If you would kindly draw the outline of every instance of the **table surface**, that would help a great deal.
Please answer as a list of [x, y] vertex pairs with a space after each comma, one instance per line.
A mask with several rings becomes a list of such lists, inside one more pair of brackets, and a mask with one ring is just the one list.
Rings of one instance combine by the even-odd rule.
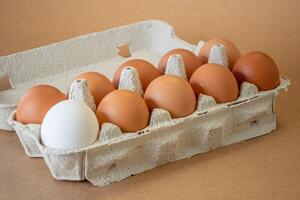
[[177, 35], [190, 42], [195, 43], [200, 39], [208, 39], [219, 36], [225, 37], [233, 40], [243, 53], [253, 50], [264, 51], [274, 58], [279, 67], [281, 74], [286, 75], [291, 79], [292, 85], [287, 93], [282, 92], [277, 101], [276, 106], [278, 129], [271, 134], [244, 142], [225, 147], [187, 159], [167, 164], [116, 183], [103, 187], [95, 187], [86, 181], [80, 182], [58, 181], [53, 179], [46, 165], [42, 159], [27, 158], [24, 153], [19, 141], [14, 132], [0, 131], [0, 199], [197, 199], [201, 198], [206, 199], [300, 199], [300, 107], [298, 102], [300, 77], [300, 1], [296, 0], [235, 1], [221, 0], [202, 1], [188, 0], [175, 2], [171, 0], [141, 1], [136, 0], [126, 1], [80, 1], [76, 0], [56, 1], [22, 0], [16, 1], [0, 0], [0, 55], [5, 55], [59, 41], [83, 34], [102, 30], [147, 19], [159, 19], [167, 21], [175, 27]]

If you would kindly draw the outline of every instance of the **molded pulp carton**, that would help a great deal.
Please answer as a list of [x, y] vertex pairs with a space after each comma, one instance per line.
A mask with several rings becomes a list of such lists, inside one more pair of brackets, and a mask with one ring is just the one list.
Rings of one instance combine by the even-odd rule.
[[17, 101], [24, 92], [35, 84], [50, 84], [65, 92], [75, 76], [81, 72], [88, 71], [97, 71], [111, 78], [114, 72], [122, 62], [127, 59], [119, 55], [119, 48], [128, 45], [131, 53], [131, 58], [142, 58], [148, 60], [156, 65], [163, 54], [171, 49], [178, 48], [184, 48], [196, 52], [201, 48], [202, 41], [196, 47], [176, 37], [173, 28], [165, 22], [150, 20], [78, 37], [69, 40], [18, 53], [0, 58], [0, 76], [8, 77], [13, 89], [0, 91], [0, 129], [15, 130], [27, 155], [31, 157], [43, 157], [54, 178], [62, 180], [89, 180], [93, 185], [102, 186], [117, 181], [168, 162], [182, 159], [220, 147], [263, 135], [276, 129], [274, 102], [279, 90], [287, 88], [290, 82], [286, 77], [281, 77], [280, 85], [275, 89], [267, 91], [258, 91], [255, 85], [248, 83], [241, 84], [240, 96], [236, 101], [217, 105], [212, 98], [204, 95], [199, 99], [197, 109], [193, 114], [184, 118], [171, 119], [167, 111], [156, 109], [152, 112], [149, 126], [139, 132], [122, 134], [118, 126], [110, 124], [102, 124], [99, 140], [95, 143], [85, 148], [66, 151], [48, 149], [40, 142], [40, 125], [36, 124], [23, 125], [15, 120], [15, 111]]

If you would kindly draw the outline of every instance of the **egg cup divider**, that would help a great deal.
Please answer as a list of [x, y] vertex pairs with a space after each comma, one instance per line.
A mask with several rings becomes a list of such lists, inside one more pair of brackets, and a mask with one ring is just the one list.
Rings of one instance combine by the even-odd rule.
[[78, 79], [74, 81], [73, 81], [70, 87], [70, 90], [68, 94], [68, 99], [83, 102], [87, 105], [95, 112], [96, 110], [96, 105], [94, 101], [94, 99], [90, 91], [87, 86], [87, 81], [83, 79]]
[[141, 83], [139, 77], [139, 75], [136, 69], [130, 66], [126, 66], [122, 71], [120, 77], [119, 85], [118, 89], [125, 89], [136, 92], [138, 94], [141, 96], [143, 95], [143, 91]]
[[176, 55], [171, 55], [168, 59], [165, 74], [168, 75], [173, 75], [181, 77], [187, 80], [187, 77], [183, 60], [181, 56], [182, 55], [174, 54]]
[[228, 65], [228, 60], [225, 47], [222, 44], [212, 45], [209, 55], [208, 62], [209, 63], [219, 64], [224, 66], [228, 68], [229, 64]]
[[206, 42], [204, 40], [200, 40], [197, 44], [193, 50], [194, 54], [199, 55], [201, 49], [205, 44]]
[[[99, 186], [108, 184], [168, 162], [182, 159], [226, 145], [235, 143], [269, 133], [276, 128], [274, 105], [275, 97], [280, 89], [287, 89], [290, 82], [287, 78], [282, 76], [280, 85], [275, 89], [267, 91], [258, 91], [255, 85], [246, 82], [241, 86], [240, 96], [236, 101], [222, 104], [215, 104], [214, 98], [203, 95], [199, 99], [197, 109], [193, 114], [184, 118], [171, 119], [169, 112], [156, 108], [152, 113], [149, 126], [142, 130], [135, 133], [122, 134], [118, 127], [108, 123], [102, 125], [99, 141], [89, 147], [68, 151], [59, 151], [46, 148], [41, 144], [39, 136], [40, 125], [31, 124], [23, 125], [15, 120], [15, 112], [12, 112], [8, 120], [16, 132], [28, 156], [37, 157], [42, 156], [47, 164], [54, 178], [62, 180], [88, 180], [93, 184]], [[172, 27], [160, 21], [148, 21], [102, 32], [105, 36], [109, 33], [116, 33], [118, 39], [125, 35], [117, 32], [123, 33], [131, 29], [135, 37], [140, 28], [143, 34], [153, 26], [159, 30], [157, 37], [164, 31], [169, 35], [165, 44], [167, 46], [161, 54], [169, 49], [182, 47], [197, 52], [204, 43], [200, 41], [197, 47], [191, 45], [175, 36]], [[85, 40], [89, 40], [101, 33], [95, 33], [60, 43], [64, 45], [73, 40]], [[38, 52], [51, 47], [51, 45], [32, 50]], [[11, 62], [0, 58], [0, 63]], [[19, 62], [26, 56], [21, 53]], [[118, 43], [126, 43], [126, 41], [118, 41]], [[133, 39], [130, 44], [136, 44]], [[159, 40], [159, 44], [165, 40]], [[15, 76], [21, 75], [15, 72]], [[5, 127], [2, 122], [1, 128]], [[150, 46], [154, 48], [157, 44]]]

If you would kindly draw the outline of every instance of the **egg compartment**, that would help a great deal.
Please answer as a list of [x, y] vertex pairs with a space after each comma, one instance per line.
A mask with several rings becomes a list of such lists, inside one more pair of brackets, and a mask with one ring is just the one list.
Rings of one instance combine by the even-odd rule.
[[40, 151], [38, 146], [37, 141], [39, 138], [40, 133], [41, 125], [37, 124], [29, 124], [25, 125], [17, 121], [16, 121], [15, 117], [16, 115], [16, 111], [13, 111], [9, 116], [8, 120], [7, 121], [10, 126], [12, 126], [16, 133], [18, 137], [27, 156], [32, 157], [42, 157], [42, 155]]
[[[268, 133], [276, 128], [274, 108], [274, 100], [278, 91], [286, 88], [290, 83], [287, 78], [281, 76], [281, 84], [274, 90], [259, 92], [253, 84], [244, 83], [240, 92], [240, 98], [236, 101], [224, 104], [215, 104], [213, 98], [206, 96], [201, 96], [197, 109], [193, 114], [184, 118], [170, 119], [168, 112], [160, 109], [152, 111], [150, 125], [143, 130], [133, 133], [122, 134], [119, 128], [111, 124], [102, 124], [99, 141], [89, 147], [70, 151], [61, 151], [49, 149], [42, 145], [39, 137], [40, 125], [31, 124], [23, 125], [15, 120], [15, 112], [11, 113], [8, 121], [16, 131], [27, 155], [34, 157], [43, 157], [54, 178], [62, 180], [88, 180], [94, 184], [99, 186], [108, 184], [168, 162], [185, 158], [214, 149], [218, 147], [238, 142]], [[18, 99], [21, 94], [35, 83], [46, 83], [51, 84], [65, 91], [68, 86], [68, 81], [72, 80], [79, 71], [96, 70], [110, 77], [120, 63], [124, 61], [123, 57], [118, 55], [117, 48], [120, 44], [128, 44], [134, 57], [144, 58], [156, 64], [163, 53], [173, 48], [183, 48], [197, 52], [203, 44], [201, 40], [197, 47], [177, 38], [172, 27], [161, 21], [147, 21], [75, 38], [67, 41], [0, 58], [0, 71], [13, 65], [13, 71], [18, 69], [16, 65], [20, 65], [21, 70], [30, 69], [34, 75], [34, 81], [29, 81], [31, 76], [30, 71], [25, 73], [10, 72], [5, 74], [16, 74], [17, 78], [11, 80], [14, 89], [0, 92], [0, 96], [4, 97], [6, 109], [12, 110], [16, 108], [7, 107], [7, 102]], [[48, 70], [48, 77], [33, 71], [41, 64]], [[182, 75], [180, 68], [174, 68], [167, 73]], [[94, 51], [98, 51], [106, 55], [100, 55]], [[2, 117], [8, 114], [1, 111]], [[2, 123], [1, 129], [8, 125]], [[215, 51], [220, 53], [222, 58], [222, 51]], [[219, 61], [225, 65], [224, 60]], [[112, 52], [107, 48], [111, 47]]]

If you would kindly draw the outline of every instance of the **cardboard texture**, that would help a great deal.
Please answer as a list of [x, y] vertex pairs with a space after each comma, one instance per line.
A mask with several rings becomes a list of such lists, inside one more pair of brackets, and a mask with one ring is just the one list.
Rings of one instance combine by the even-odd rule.
[[[75, 183], [61, 182], [63, 183], [53, 182], [52, 184], [61, 186], [66, 190], [71, 192], [73, 189], [72, 195], [78, 195], [75, 197], [93, 197], [94, 195], [99, 198], [101, 196], [103, 198], [108, 197], [117, 198], [122, 196], [122, 198], [132, 198], [139, 197], [144, 199], [157, 197], [168, 198], [182, 198], [189, 199], [201, 195], [205, 197], [216, 197], [222, 199], [223, 196], [235, 198], [242, 197], [248, 198], [255, 197], [272, 197], [274, 193], [279, 195], [275, 195], [275, 198], [279, 197], [298, 197], [297, 181], [299, 181], [298, 174], [296, 169], [299, 169], [299, 162], [295, 156], [300, 154], [297, 150], [297, 137], [290, 135], [293, 141], [286, 138], [280, 142], [271, 138], [281, 138], [277, 135], [273, 136], [273, 137], [261, 138], [259, 139], [266, 141], [267, 139], [267, 143], [260, 143], [256, 145], [254, 143], [260, 140], [251, 141], [231, 147], [229, 147], [230, 153], [226, 147], [224, 150], [219, 150], [200, 156], [174, 164], [167, 165], [141, 175], [128, 179], [117, 184], [113, 184], [112, 186], [107, 186], [100, 190], [93, 190], [88, 193], [83, 192], [79, 193], [74, 191], [87, 187], [85, 183]], [[39, 173], [39, 168], [34, 172], [28, 168], [26, 170], [26, 160], [19, 159], [15, 159], [13, 163], [15, 167], [11, 167], [12, 169], [16, 169], [17, 165], [14, 164], [19, 162], [22, 166], [24, 172], [27, 172], [23, 175], [18, 173], [7, 173], [8, 176], [4, 176], [4, 180], [12, 180], [10, 175], [13, 175], [14, 180], [20, 180], [20, 177], [30, 175], [30, 177], [37, 177], [36, 181], [30, 179], [29, 183], [34, 184], [42, 180], [50, 180], [44, 178], [47, 168], [42, 170], [43, 173]], [[22, 192], [22, 198], [38, 197], [36, 194], [42, 195], [42, 197], [49, 198], [53, 197], [60, 198], [60, 189], [57, 188], [49, 189], [57, 192], [45, 194], [42, 185], [35, 190], [36, 191], [30, 193]], [[8, 152], [4, 158], [8, 163], [4, 165], [4, 170], [9, 171], [6, 167], [12, 165], [8, 162], [13, 158], [13, 151], [10, 152], [9, 149], [18, 147], [18, 143], [13, 146], [8, 146], [7, 139], [13, 137], [8, 133], [4, 133], [9, 135], [3, 135], [1, 143], [3, 147], [6, 147], [5, 152]], [[10, 186], [5, 183], [1, 184], [1, 186], [4, 190], [3, 199], [16, 197], [21, 191], [25, 191], [24, 189], [20, 189], [19, 191], [11, 193], [6, 191], [10, 191]], [[236, 161], [239, 163], [238, 167], [239, 171], [233, 171], [229, 168], [225, 168], [231, 163], [226, 159], [239, 154], [241, 155], [230, 161]], [[297, 77], [299, 73], [287, 73], [289, 68], [285, 69], [280, 68], [282, 74], [287, 74], [288, 76]], [[268, 150], [276, 151], [276, 159], [267, 159], [274, 154], [268, 154], [262, 155], [263, 152]], [[235, 193], [229, 192], [230, 185], [234, 187], [234, 183], [237, 186], [243, 185], [243, 182], [245, 187], [240, 187]], [[260, 180], [265, 180], [268, 176], [268, 174], [272, 174], [272, 178], [268, 177], [274, 182], [256, 182]], [[187, 187], [192, 184], [195, 186], [201, 186], [201, 188], [208, 188], [204, 191], [192, 187]], [[287, 112], [282, 109], [287, 109], [290, 107], [288, 106], [279, 107], [279, 113]], [[295, 114], [298, 110], [298, 105], [294, 104], [294, 109], [289, 111]], [[28, 165], [32, 162], [43, 164], [39, 161], [27, 159]], [[226, 179], [226, 177], [231, 177], [233, 176], [239, 176], [238, 180]], [[256, 189], [254, 194], [254, 191], [245, 192], [249, 186]], [[278, 165], [272, 165], [272, 169], [266, 165], [266, 161]], [[249, 143], [254, 145], [251, 151], [247, 151], [247, 147], [249, 148]], [[293, 115], [289, 116], [290, 122], [294, 121], [298, 118], [293, 118]], [[267, 172], [265, 169], [275, 170], [280, 173]], [[181, 171], [176, 170], [176, 166], [184, 167]], [[257, 173], [255, 169], [266, 172], [265, 174]], [[214, 179], [218, 176], [218, 181], [211, 182], [210, 178]], [[140, 192], [136, 190], [142, 186], [144, 192]], [[137, 181], [140, 183], [138, 188], [133, 183]], [[293, 59], [293, 54], [289, 53], [291, 56], [291, 60], [287, 61], [292, 63]], [[218, 160], [209, 160], [203, 161], [207, 157]], [[22, 183], [22, 181], [13, 181], [17, 185]], [[197, 164], [198, 159], [203, 160], [201, 163], [201, 165]], [[220, 134], [220, 130], [215, 130], [216, 135]], [[163, 189], [164, 192], [158, 192], [158, 188]], [[273, 150], [274, 145], [277, 147], [278, 151]], [[249, 177], [257, 176], [255, 181], [253, 178], [249, 179]], [[288, 147], [283, 145], [289, 141]], [[285, 187], [278, 188], [283, 184], [284, 181]], [[223, 161], [220, 164], [216, 164], [219, 160]], [[219, 154], [225, 154], [218, 157], [214, 157]], [[285, 119], [286, 116], [282, 115], [281, 119]], [[271, 140], [272, 145], [268, 142], [268, 138]], [[289, 127], [285, 129], [289, 134]], [[282, 177], [281, 182], [280, 180], [275, 177]], [[290, 123], [287, 120], [282, 120], [286, 123]], [[283, 153], [285, 152], [289, 152], [288, 156]], [[72, 184], [72, 189], [67, 186]], [[174, 24], [180, 25], [180, 21]], [[246, 146], [246, 150], [244, 150], [242, 146]], [[288, 151], [288, 149], [294, 149], [294, 151]], [[222, 183], [223, 187], [217, 187]], [[284, 42], [288, 43], [291, 38]], [[78, 171], [79, 177], [82, 172]], [[223, 184], [227, 181], [229, 185]], [[293, 47], [297, 48], [297, 42], [295, 42], [296, 46]], [[294, 20], [290, 20], [291, 25]], [[237, 149], [236, 151], [232, 151], [231, 149]], [[176, 174], [169, 173], [167, 173], [171, 171]], [[290, 98], [289, 103], [293, 102]], [[248, 162], [243, 159], [249, 159]], [[294, 84], [294, 79], [292, 77], [293, 84]], [[231, 170], [233, 173], [228, 174]], [[295, 182], [294, 186], [290, 185]], [[279, 128], [279, 132], [283, 130]], [[225, 156], [225, 158], [221, 158], [221, 156]], [[237, 169], [237, 165], [233, 168]], [[185, 182], [186, 186], [182, 186]], [[24, 186], [30, 190], [28, 186]], [[147, 195], [143, 194], [147, 191]], [[294, 127], [297, 127], [296, 122]], [[7, 155], [12, 155], [11, 158]], [[250, 184], [255, 183], [255, 186]], [[282, 56], [282, 63], [284, 60]], [[250, 169], [248, 165], [252, 166]], [[198, 167], [200, 171], [197, 172]], [[291, 169], [289, 170], [282, 170], [284, 169]], [[28, 170], [32, 171], [30, 174]], [[248, 48], [252, 45], [248, 45]], [[13, 85], [14, 87], [14, 83], [12, 80]], [[278, 114], [280, 120], [280, 113], [279, 115]], [[181, 191], [180, 194], [177, 192]], [[178, 189], [181, 188], [185, 190]]]

